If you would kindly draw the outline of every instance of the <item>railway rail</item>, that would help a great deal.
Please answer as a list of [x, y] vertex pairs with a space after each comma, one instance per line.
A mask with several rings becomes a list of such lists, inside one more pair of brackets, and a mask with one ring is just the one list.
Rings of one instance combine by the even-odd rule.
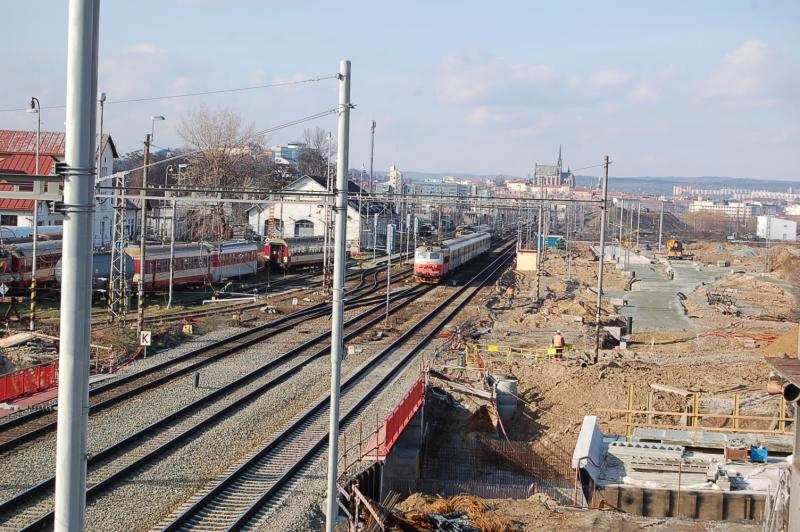
[[[298, 473], [311, 464], [325, 448], [328, 439], [327, 422], [330, 396], [326, 395], [298, 416], [278, 434], [244, 461], [233, 467], [211, 486], [198, 493], [184, 506], [159, 525], [160, 530], [238, 530], [254, 524], [264, 515]], [[413, 325], [390, 344], [358, 368], [352, 375], [342, 382], [342, 427], [355, 417], [435, 336], [471, 299], [474, 295], [503, 269], [512, 256], [511, 251], [505, 247], [500, 255], [424, 317]], [[407, 343], [413, 343], [407, 351], [400, 350]]]
[[[308, 354], [304, 353], [330, 337], [330, 331], [325, 331], [267, 362], [262, 366], [189, 404], [88, 458], [87, 498], [97, 497], [126, 475], [180, 446], [191, 437], [240, 410], [270, 390], [276, 388], [312, 362], [327, 354], [331, 348], [329, 344]], [[52, 495], [55, 479], [50, 477], [0, 504], [0, 526], [17, 530], [35, 530], [53, 524]], [[347, 320], [345, 341], [367, 331], [384, 318], [385, 297], [377, 296], [360, 300], [359, 305], [374, 303], [369, 309]], [[416, 285], [390, 294], [392, 314], [433, 288]]]
[[[330, 302], [323, 302], [295, 312], [234, 335], [223, 342], [198, 348], [135, 373], [129, 374], [91, 389], [89, 393], [89, 416], [150, 389], [197, 370], [207, 365], [304, 323], [310, 319], [330, 314]], [[0, 454], [55, 431], [57, 414], [52, 408], [35, 410], [12, 418], [0, 425]], [[373, 297], [373, 290], [379, 285], [377, 270], [373, 272], [375, 280], [372, 284], [365, 284], [366, 275], [357, 287], [347, 293], [351, 299], [347, 303], [348, 308], [369, 303], [368, 297]], [[398, 281], [410, 275], [410, 269], [395, 276]]]

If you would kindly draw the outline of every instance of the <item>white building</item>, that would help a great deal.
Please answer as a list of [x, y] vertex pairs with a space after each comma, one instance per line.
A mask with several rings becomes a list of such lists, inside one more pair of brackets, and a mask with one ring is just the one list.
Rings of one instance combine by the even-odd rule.
[[387, 178], [387, 183], [392, 191], [398, 191], [403, 184], [403, 173], [395, 166], [393, 165], [389, 167]]
[[785, 215], [790, 216], [800, 216], [800, 204], [796, 204], [794, 205], [790, 205], [785, 208], [784, 213]]
[[795, 221], [777, 218], [772, 216], [757, 216], [757, 236], [761, 238], [769, 240], [790, 241], [797, 241], [797, 224]]
[[[26, 174], [31, 175], [35, 173], [36, 154], [36, 132], [26, 131], [0, 130], [0, 172]], [[64, 161], [65, 134], [60, 132], [43, 132], [39, 136], [39, 171], [41, 175], [54, 174], [55, 163]], [[112, 238], [113, 222], [113, 206], [110, 198], [95, 198], [93, 225], [93, 246], [101, 246], [109, 244]], [[33, 200], [18, 200], [0, 199], [0, 225], [9, 226], [33, 227]], [[97, 161], [98, 177], [110, 175], [114, 170], [114, 161], [118, 156], [113, 140], [109, 135], [104, 135], [98, 151], [99, 156]], [[63, 225], [63, 216], [59, 213], [50, 213], [46, 203], [40, 202], [38, 210], [38, 226]], [[107, 195], [110, 190], [102, 192]]]
[[285, 164], [294, 166], [298, 166], [300, 154], [305, 147], [305, 144], [294, 143], [284, 145], [275, 145], [270, 148], [270, 152], [274, 162], [281, 164]]
[[696, 200], [691, 203], [688, 208], [689, 212], [708, 212], [720, 214], [728, 218], [744, 220], [762, 213], [761, 206], [747, 203], [735, 202], [718, 202], [707, 200]]
[[[255, 205], [247, 210], [249, 227], [255, 233], [263, 237], [271, 237], [325, 236], [325, 197], [321, 196], [316, 197], [312, 195], [297, 199], [287, 198], [281, 201], [267, 202]], [[350, 199], [347, 210], [347, 237], [348, 247], [358, 246], [360, 233], [363, 229], [363, 247], [371, 249], [374, 238], [373, 230], [374, 222], [374, 214], [378, 215], [377, 246], [385, 245], [386, 225], [394, 220], [394, 215], [390, 204], [365, 201], [362, 205], [363, 216], [359, 215], [358, 202]], [[283, 190], [310, 193], [326, 191], [325, 177], [304, 176], [287, 185]], [[359, 190], [358, 185], [349, 180], [349, 194], [357, 194]], [[329, 198], [331, 209], [331, 228], [333, 225], [333, 207], [334, 198]]]

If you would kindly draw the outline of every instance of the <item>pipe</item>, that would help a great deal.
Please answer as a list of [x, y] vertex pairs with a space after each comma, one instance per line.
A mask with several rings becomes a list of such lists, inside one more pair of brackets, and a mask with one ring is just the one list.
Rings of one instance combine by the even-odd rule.
[[60, 317], [58, 413], [56, 444], [55, 514], [55, 531], [83, 530], [85, 517], [86, 468], [86, 437], [88, 410], [88, 392], [91, 286], [90, 282], [92, 255], [90, 236], [93, 204], [95, 139], [94, 134], [99, 18], [99, 0], [69, 0], [68, 19], [65, 162], [67, 167], [64, 183], [64, 212]]

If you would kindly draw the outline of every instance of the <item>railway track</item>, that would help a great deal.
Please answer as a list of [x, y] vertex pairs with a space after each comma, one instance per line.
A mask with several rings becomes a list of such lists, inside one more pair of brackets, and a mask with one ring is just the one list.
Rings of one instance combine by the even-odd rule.
[[[90, 416], [141, 393], [199, 369], [206, 365], [293, 328], [307, 321], [330, 313], [330, 303], [324, 302], [298, 311], [235, 335], [219, 343], [199, 348], [160, 363], [138, 372], [130, 374], [93, 388], [89, 391]], [[54, 431], [56, 427], [57, 414], [53, 408], [35, 410], [13, 418], [0, 425], [0, 453], [11, 450]], [[363, 277], [359, 286], [348, 292], [347, 308], [370, 303], [369, 297], [374, 297], [372, 290], [378, 287], [378, 272], [374, 271], [374, 283], [367, 285]], [[410, 270], [399, 274], [395, 279], [400, 280], [411, 274]]]
[[[326, 331], [270, 360], [260, 367], [187, 405], [90, 457], [87, 464], [87, 498], [97, 497], [127, 475], [177, 448], [193, 436], [232, 415], [299, 372], [310, 363], [329, 353], [330, 344], [308, 352], [330, 337], [330, 331]], [[50, 477], [0, 504], [0, 527], [18, 530], [34, 530], [53, 525], [52, 499], [55, 478]], [[384, 319], [385, 296], [377, 296], [359, 301], [359, 305], [374, 303], [369, 309], [347, 320], [345, 340], [358, 336]], [[434, 287], [417, 285], [391, 294], [390, 299], [393, 303], [390, 314], [398, 311]]]
[[[298, 472], [309, 466], [325, 448], [327, 441], [329, 395], [325, 395], [297, 417], [277, 435], [242, 462], [231, 468], [215, 482], [198, 493], [183, 507], [177, 510], [157, 527], [161, 530], [238, 530], [255, 524], [269, 512]], [[487, 283], [503, 269], [512, 256], [511, 251], [506, 249], [467, 283], [396, 339], [388, 346], [359, 367], [341, 386], [342, 427], [355, 417], [435, 336], [470, 300]], [[407, 351], [400, 348], [407, 344], [411, 344]]]

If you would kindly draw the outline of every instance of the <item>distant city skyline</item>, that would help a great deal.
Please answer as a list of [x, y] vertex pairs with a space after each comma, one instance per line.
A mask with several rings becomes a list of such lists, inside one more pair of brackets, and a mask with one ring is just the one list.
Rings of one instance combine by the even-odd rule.
[[[239, 0], [222, 3], [205, 0], [145, 1], [136, 3], [104, 2], [101, 7], [99, 89], [115, 100], [249, 86], [332, 75], [341, 57], [353, 61], [351, 167], [369, 167], [369, 122], [376, 119], [375, 167], [442, 173], [527, 175], [536, 163], [553, 164], [559, 143], [564, 147], [564, 164], [576, 168], [597, 163], [606, 152], [614, 160], [613, 175], [720, 176], [800, 181], [800, 55], [800, 4], [791, 1], [619, 2], [611, 6], [593, 2], [538, 3], [517, 1], [491, 6], [467, 2], [406, 2], [399, 6], [359, 2], [333, 5], [315, 0], [298, 5]], [[337, 99], [334, 79], [301, 85], [180, 99], [107, 105], [104, 125], [122, 152], [138, 149], [154, 114], [167, 117], [155, 127], [155, 146], [179, 147], [183, 144], [176, 130], [183, 113], [201, 104], [234, 108], [259, 130], [333, 107]], [[4, 80], [0, 92], [0, 109], [25, 107], [33, 95], [45, 106], [64, 105], [66, 3], [11, 0], [2, 5], [12, 51], [0, 57]], [[270, 145], [297, 140], [306, 126], [336, 129], [334, 115], [270, 135]], [[31, 114], [0, 111], [0, 129], [33, 129]], [[43, 129], [63, 131], [63, 110], [44, 110]]]

